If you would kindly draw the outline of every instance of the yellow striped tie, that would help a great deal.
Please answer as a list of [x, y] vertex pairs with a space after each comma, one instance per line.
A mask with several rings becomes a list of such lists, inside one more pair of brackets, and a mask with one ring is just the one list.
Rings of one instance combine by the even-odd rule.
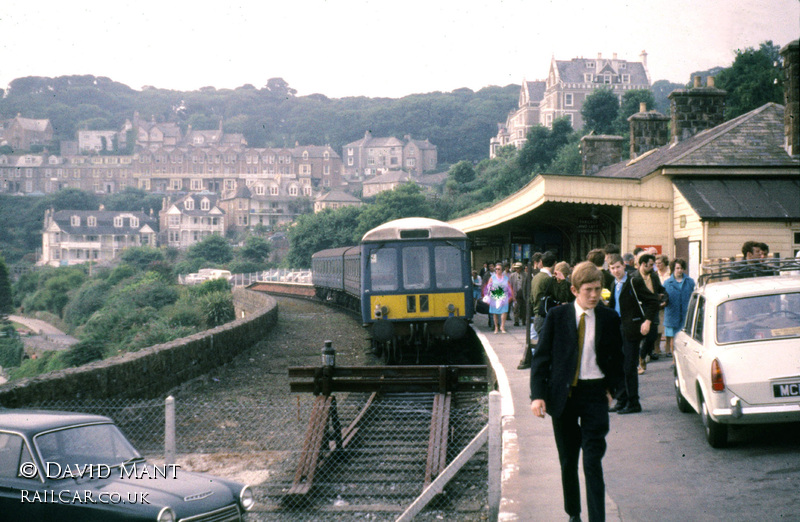
[[585, 312], [581, 314], [578, 326], [578, 354], [576, 371], [573, 380], [572, 385], [573, 387], [577, 385], [579, 375], [580, 371], [583, 348], [584, 341], [585, 335], [585, 318], [586, 314]]

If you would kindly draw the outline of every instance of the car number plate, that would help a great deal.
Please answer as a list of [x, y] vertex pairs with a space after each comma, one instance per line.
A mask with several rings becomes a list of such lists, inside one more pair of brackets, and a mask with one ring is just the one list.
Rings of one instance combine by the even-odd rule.
[[795, 382], [793, 383], [777, 384], [773, 384], [773, 391], [774, 397], [778, 398], [787, 397], [800, 397], [800, 382]]

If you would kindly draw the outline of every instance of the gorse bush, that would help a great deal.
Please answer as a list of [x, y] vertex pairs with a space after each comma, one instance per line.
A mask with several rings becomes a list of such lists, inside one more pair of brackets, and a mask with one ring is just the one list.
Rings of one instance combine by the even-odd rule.
[[104, 343], [97, 339], [88, 339], [72, 345], [65, 353], [64, 360], [69, 366], [79, 366], [97, 360], [103, 359], [105, 352]]

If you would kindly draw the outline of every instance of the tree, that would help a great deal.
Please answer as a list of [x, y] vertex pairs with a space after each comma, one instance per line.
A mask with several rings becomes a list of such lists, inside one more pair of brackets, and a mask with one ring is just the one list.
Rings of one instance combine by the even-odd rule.
[[357, 244], [359, 238], [355, 232], [362, 209], [361, 207], [347, 206], [335, 210], [327, 209], [315, 214], [310, 214], [299, 216], [289, 231], [289, 251], [285, 263], [294, 268], [306, 268], [311, 266], [311, 256], [316, 252], [324, 249], [351, 246]]
[[655, 99], [653, 93], [647, 89], [638, 89], [627, 91], [623, 94], [622, 101], [619, 110], [617, 122], [617, 133], [624, 135], [629, 134], [629, 122], [627, 121], [630, 116], [639, 112], [641, 103], [646, 103], [646, 110], [652, 110], [655, 106]]
[[725, 114], [726, 119], [731, 119], [771, 102], [783, 104], [783, 78], [779, 46], [775, 45], [770, 41], [761, 43], [758, 50], [751, 48], [736, 51], [736, 57], [731, 67], [725, 69], [719, 73], [716, 79], [716, 86], [727, 91]]
[[358, 218], [358, 225], [356, 229], [356, 234], [359, 238], [368, 231], [388, 221], [408, 217], [434, 217], [434, 210], [430, 201], [422, 194], [422, 190], [416, 183], [410, 182], [399, 186], [393, 190], [379, 193], [374, 204], [368, 205]]
[[584, 121], [584, 131], [593, 131], [597, 134], [613, 134], [615, 131], [615, 124], [619, 111], [619, 101], [616, 95], [609, 89], [598, 89], [586, 97], [581, 111]]
[[263, 263], [267, 260], [271, 250], [271, 247], [268, 241], [261, 237], [257, 236], [248, 236], [244, 244], [237, 252], [239, 258], [243, 260], [259, 263]]
[[140, 270], [147, 270], [151, 264], [165, 260], [164, 253], [159, 249], [147, 246], [140, 246], [138, 247], [130, 247], [124, 250], [121, 256], [122, 261], [139, 269]]
[[202, 259], [215, 264], [225, 264], [233, 259], [233, 250], [229, 242], [219, 235], [213, 234], [205, 238], [201, 241], [191, 246], [187, 252], [187, 258], [191, 260]]
[[472, 163], [468, 161], [460, 161], [451, 167], [448, 176], [460, 184], [469, 183], [475, 179], [475, 172]]
[[14, 309], [13, 295], [7, 266], [2, 255], [0, 255], [0, 315], [13, 313]]

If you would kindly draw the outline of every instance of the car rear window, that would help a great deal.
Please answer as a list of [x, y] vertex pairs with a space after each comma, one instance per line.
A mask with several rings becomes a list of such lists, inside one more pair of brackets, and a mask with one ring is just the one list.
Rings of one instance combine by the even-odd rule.
[[795, 293], [775, 294], [749, 297], [731, 300], [721, 303], [717, 308], [717, 344], [723, 344], [774, 339], [800, 338], [800, 292]]

